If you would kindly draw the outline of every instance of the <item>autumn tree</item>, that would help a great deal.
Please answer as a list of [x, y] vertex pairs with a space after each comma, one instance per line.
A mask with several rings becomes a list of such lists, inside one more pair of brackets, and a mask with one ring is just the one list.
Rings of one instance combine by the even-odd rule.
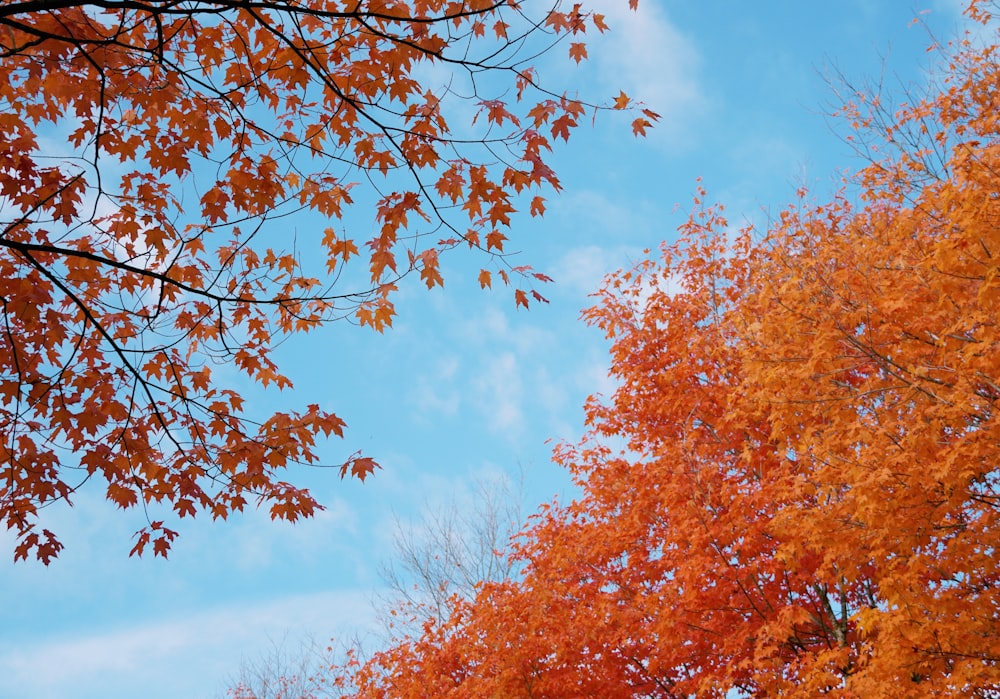
[[[535, 286], [549, 278], [508, 260], [506, 243], [516, 209], [540, 216], [560, 181], [547, 160], [556, 142], [567, 140], [588, 109], [604, 109], [546, 86], [532, 62], [560, 44], [577, 63], [586, 57], [583, 33], [608, 28], [602, 15], [555, 0], [547, 6], [502, 0], [138, 1], [52, 2], [5, 0], [0, 5], [0, 514], [17, 538], [15, 558], [52, 559], [62, 545], [38, 517], [41, 507], [70, 499], [89, 480], [120, 508], [142, 507], [153, 513], [132, 549], [165, 555], [176, 533], [157, 514], [222, 518], [256, 501], [277, 518], [309, 516], [319, 505], [307, 491], [280, 479], [286, 466], [317, 461], [317, 438], [343, 435], [345, 421], [316, 405], [270, 415], [247, 412], [242, 394], [215, 370], [223, 362], [262, 387], [291, 388], [271, 352], [280, 339], [335, 321], [351, 321], [381, 332], [393, 322], [393, 293], [408, 274], [430, 287], [442, 285], [441, 255], [470, 253], [484, 288], [496, 283], [513, 286], [516, 305], [544, 299]], [[356, 453], [339, 470], [363, 478], [377, 466], [371, 457]], [[648, 109], [633, 121], [639, 134], [656, 118]], [[605, 108], [630, 109], [636, 106], [622, 93]]]
[[943, 84], [925, 100], [905, 106], [886, 128], [878, 128], [882, 107], [864, 95], [845, 109], [858, 138], [869, 139], [877, 158], [827, 204], [810, 204], [806, 193], [763, 231], [732, 232], [720, 208], [699, 202], [676, 243], [607, 279], [587, 319], [610, 337], [615, 394], [587, 401], [588, 432], [580, 443], [558, 447], [554, 458], [571, 471], [584, 493], [569, 505], [552, 505], [539, 512], [516, 556], [527, 567], [523, 579], [483, 585], [474, 601], [456, 605], [451, 617], [384, 651], [359, 669], [343, 669], [359, 697], [875, 697], [993, 697], [1000, 693], [1000, 469], [1000, 333], [1000, 197], [1000, 69], [995, 18], [987, 3], [973, 3], [968, 12], [991, 38], [955, 46]]

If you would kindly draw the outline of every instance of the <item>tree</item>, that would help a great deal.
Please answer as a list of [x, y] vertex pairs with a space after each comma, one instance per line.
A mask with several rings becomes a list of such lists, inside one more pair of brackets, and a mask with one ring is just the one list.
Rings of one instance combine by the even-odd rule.
[[322, 647], [312, 639], [303, 640], [295, 650], [288, 650], [286, 639], [279, 643], [274, 643], [269, 650], [254, 660], [244, 660], [241, 664], [238, 676], [227, 690], [225, 695], [227, 699], [317, 699], [330, 696], [322, 674], [322, 669], [330, 664], [337, 657], [333, 646]]
[[[387, 634], [375, 643], [390, 644], [430, 623], [443, 623], [458, 605], [471, 602], [481, 584], [511, 579], [517, 572], [509, 555], [511, 542], [522, 525], [523, 475], [516, 484], [508, 476], [476, 478], [472, 493], [466, 498], [455, 492], [446, 504], [427, 505], [422, 520], [417, 524], [397, 519], [393, 540], [393, 555], [382, 567], [381, 576], [387, 590], [374, 602], [374, 609]], [[282, 643], [256, 659], [244, 660], [226, 695], [230, 699], [311, 699], [340, 696], [346, 691], [343, 680], [330, 670], [342, 666], [356, 667], [367, 655], [371, 641], [359, 635], [348, 641], [333, 641], [325, 649], [311, 639], [293, 653]]]
[[471, 493], [465, 498], [455, 493], [446, 505], [426, 504], [424, 517], [419, 525], [397, 519], [393, 536], [393, 554], [382, 567], [381, 577], [388, 589], [377, 607], [390, 635], [399, 635], [400, 631], [414, 625], [418, 628], [431, 619], [440, 624], [450, 615], [456, 600], [472, 600], [481, 584], [508, 580], [515, 576], [517, 567], [509, 555], [512, 541], [523, 525], [523, 472], [517, 482], [505, 475], [476, 478]]
[[[0, 4], [0, 302], [0, 515], [17, 537], [15, 559], [51, 560], [63, 545], [40, 521], [39, 509], [70, 497], [90, 480], [103, 482], [109, 501], [122, 508], [165, 506], [178, 518], [202, 512], [221, 519], [255, 500], [283, 520], [309, 516], [319, 505], [309, 492], [279, 479], [289, 464], [317, 462], [317, 438], [343, 435], [344, 420], [316, 405], [262, 416], [244, 409], [244, 397], [214, 370], [222, 362], [265, 389], [292, 387], [271, 354], [281, 339], [340, 319], [382, 331], [393, 322], [393, 294], [402, 278], [414, 272], [429, 288], [442, 284], [440, 256], [465, 249], [479, 256], [483, 288], [498, 280], [513, 286], [516, 305], [545, 300], [533, 286], [549, 277], [508, 261], [505, 244], [517, 207], [542, 215], [545, 195], [560, 188], [546, 157], [558, 140], [567, 140], [587, 109], [634, 109], [624, 93], [604, 108], [547, 90], [530, 62], [565, 40], [576, 63], [587, 56], [581, 37], [589, 29], [607, 30], [603, 16], [554, 0], [549, 9], [496, 0], [347, 0], [252, 2], [246, 0], [45, 2], [22, 0]], [[165, 555], [176, 533], [158, 518], [138, 533], [132, 552]], [[378, 466], [372, 458], [355, 452], [339, 470], [363, 479]], [[347, 231], [358, 211], [374, 211], [376, 231], [368, 237]], [[282, 218], [311, 212], [307, 230], [292, 236]], [[471, 123], [453, 125], [461, 101], [476, 106]], [[632, 126], [641, 134], [656, 116], [645, 109]], [[433, 69], [450, 77], [439, 85], [427, 78]]]
[[612, 369], [620, 384], [610, 399], [591, 398], [587, 405], [588, 433], [579, 444], [557, 447], [554, 459], [569, 468], [584, 492], [578, 501], [540, 511], [516, 555], [525, 567], [523, 579], [484, 585], [473, 602], [343, 674], [357, 684], [353, 697], [689, 697], [693, 696], [990, 697], [1000, 692], [1000, 566], [996, 553], [1000, 548], [1000, 336], [996, 314], [1000, 296], [1000, 129], [996, 106], [1000, 77], [995, 18], [986, 3], [974, 2], [968, 12], [993, 34], [984, 45], [967, 40], [955, 48], [944, 83], [929, 98], [903, 108], [886, 130], [859, 103], [846, 107], [857, 135], [878, 145], [878, 158], [850, 183], [851, 190], [820, 206], [803, 200], [776, 219], [763, 236], [746, 229], [734, 238], [720, 208], [698, 204], [676, 243], [607, 279], [587, 318], [612, 339]]

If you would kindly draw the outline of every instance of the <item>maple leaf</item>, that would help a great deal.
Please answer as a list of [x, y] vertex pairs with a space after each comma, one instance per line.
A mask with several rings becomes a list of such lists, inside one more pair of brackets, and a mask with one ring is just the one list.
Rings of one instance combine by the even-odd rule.
[[542, 196], [537, 196], [532, 199], [530, 207], [530, 214], [533, 216], [540, 216], [544, 214], [545, 210], [545, 200]]
[[422, 263], [420, 270], [420, 274], [421, 278], [429, 288], [443, 285], [443, 279], [439, 271], [438, 252], [436, 249], [431, 248], [425, 251], [418, 256]]
[[487, 236], [487, 250], [495, 249], [500, 253], [503, 249], [503, 243], [507, 238], [497, 230], [492, 230]]
[[382, 467], [370, 457], [363, 457], [357, 454], [342, 465], [340, 471], [340, 475], [342, 479], [346, 477], [348, 473], [362, 482], [378, 468]]
[[534, 126], [537, 128], [549, 121], [552, 116], [555, 112], [557, 106], [554, 101], [543, 101], [534, 106], [528, 113], [528, 116], [533, 119]]
[[129, 556], [141, 556], [145, 548], [148, 544], [151, 538], [150, 532], [144, 530], [136, 534], [136, 542], [130, 551]]
[[107, 498], [123, 509], [130, 507], [136, 504], [138, 497], [135, 491], [131, 488], [113, 482], [108, 484], [107, 489]]
[[552, 136], [568, 141], [570, 137], [570, 129], [576, 125], [576, 120], [572, 114], [564, 114], [554, 120], [551, 128]]
[[63, 549], [63, 544], [59, 542], [54, 533], [47, 529], [43, 529], [41, 541], [36, 544], [35, 548], [37, 557], [44, 565], [48, 565], [59, 553]]
[[652, 126], [652, 124], [648, 119], [640, 117], [632, 121], [632, 131], [635, 136], [645, 136], [648, 128]]

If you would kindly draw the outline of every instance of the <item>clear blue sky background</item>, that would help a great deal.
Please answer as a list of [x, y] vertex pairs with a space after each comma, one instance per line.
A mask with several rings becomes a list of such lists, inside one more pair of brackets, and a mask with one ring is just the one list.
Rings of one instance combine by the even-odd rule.
[[378, 565], [390, 556], [394, 514], [410, 521], [467, 489], [476, 478], [526, 468], [529, 505], [572, 493], [567, 477], [549, 462], [550, 439], [576, 439], [582, 431], [582, 404], [588, 394], [608, 391], [606, 343], [577, 319], [604, 274], [639, 258], [643, 249], [673, 237], [701, 176], [712, 198], [724, 202], [732, 223], [765, 222], [805, 183], [822, 197], [838, 186], [839, 173], [862, 165], [838, 136], [827, 115], [837, 104], [828, 78], [839, 71], [857, 82], [882, 79], [889, 94], [901, 98], [903, 85], [926, 86], [934, 57], [924, 52], [933, 36], [942, 43], [956, 36], [962, 24], [959, 0], [845, 0], [841, 2], [744, 2], [641, 0], [638, 14], [628, 13], [626, 0], [604, 0], [601, 4], [614, 31], [590, 44], [590, 61], [577, 70], [561, 54], [545, 59], [547, 80], [581, 85], [581, 93], [609, 99], [622, 89], [664, 115], [662, 125], [645, 140], [632, 139], [627, 120], [603, 115], [557, 155], [564, 190], [542, 222], [519, 217], [510, 247], [522, 251], [522, 260], [557, 280], [542, 290], [552, 303], [518, 311], [508, 290], [483, 294], [474, 280], [479, 268], [446, 261], [444, 288], [426, 292], [414, 278], [400, 292], [397, 325], [383, 336], [347, 324], [286, 344], [282, 356], [297, 387], [289, 395], [256, 397], [264, 405], [320, 403], [348, 420], [347, 438], [324, 446], [324, 460], [336, 464], [359, 447], [385, 465], [368, 483], [342, 482], [332, 470], [293, 470], [289, 478], [311, 486], [328, 508], [313, 520], [293, 526], [269, 521], [265, 513], [250, 512], [227, 523], [185, 520], [169, 561], [127, 558], [132, 533], [144, 523], [140, 515], [115, 512], [96, 489], [78, 496], [75, 508], [52, 508], [48, 525], [62, 534], [66, 549], [52, 566], [11, 562], [11, 537], [0, 534], [3, 556], [0, 589], [0, 697], [159, 698], [220, 697], [243, 657], [253, 658], [276, 642], [347, 635], [372, 623], [370, 599], [380, 584]]

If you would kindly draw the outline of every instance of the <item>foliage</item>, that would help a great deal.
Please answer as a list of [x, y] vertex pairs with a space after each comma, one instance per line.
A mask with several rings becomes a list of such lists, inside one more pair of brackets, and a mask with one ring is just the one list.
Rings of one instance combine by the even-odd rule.
[[[263, 3], [228, 0], [177, 2], [40, 2], [9, 0], [0, 4], [0, 243], [0, 516], [17, 537], [15, 558], [53, 559], [63, 545], [39, 523], [39, 509], [72, 496], [86, 481], [104, 482], [108, 500], [122, 509], [163, 505], [179, 518], [203, 512], [220, 519], [256, 500], [281, 520], [309, 516], [319, 505], [309, 492], [279, 478], [289, 464], [317, 462], [317, 438], [343, 435], [345, 421], [318, 406], [257, 416], [234, 387], [244, 379], [264, 387], [292, 388], [271, 352], [283, 338], [340, 319], [382, 331], [393, 322], [393, 294], [402, 278], [414, 272], [428, 288], [442, 285], [441, 255], [462, 248], [479, 257], [481, 285], [512, 284], [517, 306], [544, 299], [533, 285], [549, 278], [508, 261], [506, 242], [516, 208], [542, 215], [545, 195], [561, 186], [547, 159], [556, 141], [567, 140], [588, 109], [638, 109], [624, 94], [601, 107], [546, 90], [531, 62], [565, 40], [576, 63], [586, 56], [583, 33], [608, 28], [603, 16], [554, 0], [549, 7], [498, 0], [330, 0]], [[132, 553], [165, 555], [176, 532], [158, 518], [138, 533]], [[378, 464], [359, 452], [344, 461], [339, 474], [365, 478]], [[359, 211], [374, 212], [375, 232], [357, 235], [346, 230]], [[640, 134], [656, 116], [643, 109], [632, 126]], [[309, 212], [299, 233], [284, 219]]]
[[847, 108], [864, 139], [882, 138], [882, 155], [858, 175], [858, 197], [790, 207], [759, 237], [751, 229], [734, 236], [720, 208], [698, 204], [675, 245], [608, 279], [586, 318], [611, 338], [615, 394], [587, 401], [588, 433], [579, 444], [558, 447], [554, 458], [572, 471], [584, 494], [570, 505], [546, 507], [535, 519], [516, 556], [527, 567], [523, 579], [482, 585], [476, 600], [456, 604], [452, 616], [345, 672], [360, 697], [731, 697], [735, 696], [834, 697], [988, 697], [1000, 694], [1000, 563], [1000, 415], [1000, 335], [996, 316], [1000, 295], [1000, 70], [993, 15], [983, 3], [970, 11], [993, 34], [985, 46], [967, 41], [957, 46], [944, 84], [927, 100], [905, 107], [887, 130], [867, 130], [877, 119], [860, 104]]

